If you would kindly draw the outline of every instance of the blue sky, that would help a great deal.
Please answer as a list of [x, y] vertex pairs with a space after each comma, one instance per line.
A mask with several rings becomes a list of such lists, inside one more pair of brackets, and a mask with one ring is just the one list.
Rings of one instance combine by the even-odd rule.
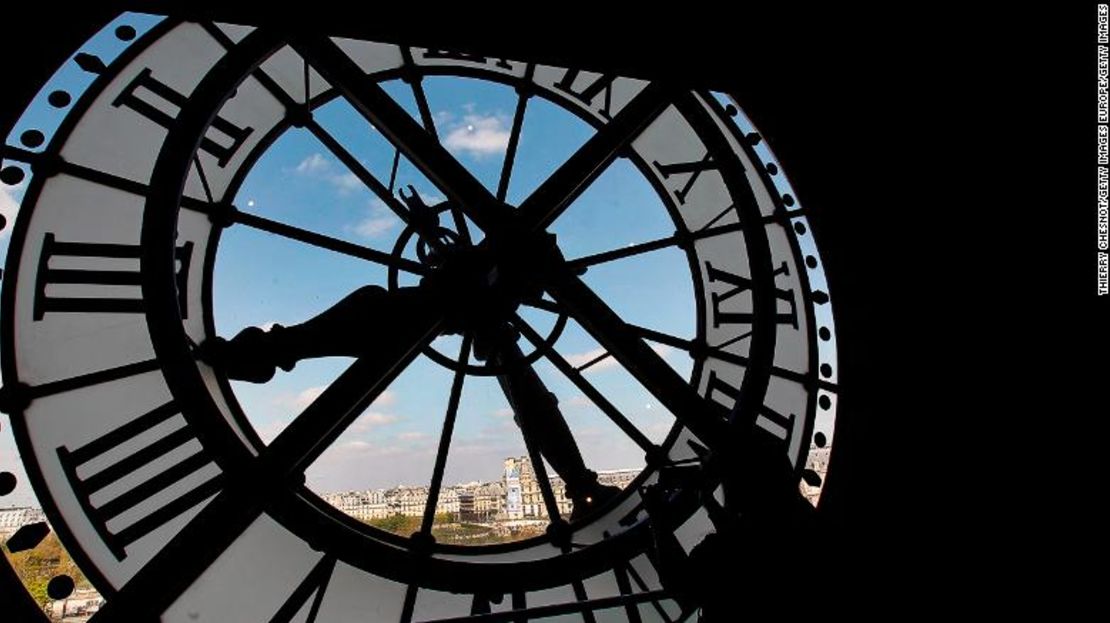
[[[213, 291], [217, 331], [226, 338], [246, 327], [303, 322], [363, 284], [386, 284], [386, 272], [378, 265], [236, 225], [224, 233], [218, 252]], [[308, 484], [320, 492], [429, 482], [452, 373], [423, 356], [394, 383], [308, 471]], [[294, 129], [284, 134], [254, 166], [235, 200], [239, 209], [388, 252], [403, 226], [328, 150], [306, 131]], [[628, 160], [617, 160], [551, 227], [566, 257], [573, 258], [670, 235], [675, 229], [659, 198]], [[423, 83], [441, 142], [488, 188], [496, 191], [517, 98], [512, 88], [459, 78], [430, 78]], [[695, 323], [691, 277], [685, 256], [673, 247], [594, 267], [582, 279], [619, 313], [635, 323], [680, 336], [693, 337]], [[524, 454], [523, 441], [495, 379], [469, 377], [465, 384], [444, 482], [498, 479], [503, 457]], [[511, 205], [523, 199], [593, 133], [589, 125], [542, 99], [530, 100], [507, 198]], [[236, 396], [263, 439], [271, 439], [351, 362], [346, 358], [329, 358], [300, 362], [291, 373], [280, 372], [267, 384], [234, 383]], [[557, 397], [590, 467], [598, 470], [642, 466], [642, 452], [548, 362], [540, 361], [537, 371]], [[609, 359], [589, 368], [585, 376], [653, 440], [662, 440], [674, 419], [625, 371]], [[316, 111], [316, 119], [378, 178], [388, 183], [394, 148], [340, 98]], [[70, 61], [53, 78], [7, 140], [16, 145], [24, 129], [41, 129], [48, 137], [65, 113], [46, 104], [46, 94], [63, 87], [76, 97], [91, 80]], [[573, 364], [584, 364], [602, 352], [597, 343], [572, 321], [555, 348]], [[17, 473], [21, 485], [3, 504], [34, 504], [6, 424], [0, 432], [0, 469]], [[396, 187], [414, 186], [430, 204], [444, 196], [402, 157]], [[0, 253], [4, 253], [24, 184], [0, 187], [0, 212], [10, 223], [0, 234]], [[126, 46], [112, 35], [112, 23], [84, 48], [108, 61]], [[416, 118], [416, 104], [409, 86], [395, 81], [384, 88]], [[686, 377], [691, 361], [684, 352], [660, 347], [660, 355]], [[522, 313], [543, 334], [552, 326], [553, 316], [540, 310]], [[443, 337], [434, 346], [452, 357], [458, 352], [458, 337]], [[158, 20], [145, 15], [125, 18], [142, 33]], [[818, 311], [820, 324], [831, 327], [826, 306]], [[812, 252], [812, 236], [803, 236], [803, 251]], [[784, 176], [777, 176], [780, 192], [790, 190]], [[368, 321], [367, 331], [389, 331]], [[737, 120], [746, 131], [751, 126], [741, 114]], [[760, 155], [773, 160], [763, 141]]]
[[[213, 302], [220, 334], [232, 335], [245, 326], [300, 322], [366, 282], [386, 285], [386, 271], [378, 265], [234, 227], [220, 243]], [[236, 205], [272, 218], [386, 251], [391, 249], [403, 225], [307, 131], [294, 130], [283, 136], [255, 166], [239, 193]], [[424, 483], [430, 477], [451, 380], [451, 372], [422, 356], [309, 472], [309, 483], [322, 490]], [[674, 228], [659, 198], [630, 163], [619, 160], [552, 227], [568, 259], [668, 235]], [[495, 192], [502, 167], [517, 96], [510, 88], [457, 78], [426, 80], [425, 89], [441, 142], [485, 185]], [[689, 267], [682, 253], [669, 249], [591, 269], [585, 280], [620, 312], [642, 324], [678, 335], [693, 336], [694, 320]], [[445, 482], [498, 478], [502, 459], [525, 451], [501, 391], [493, 379], [470, 377], [465, 384]], [[530, 101], [507, 198], [512, 204], [521, 200], [593, 133], [588, 125], [544, 100]], [[305, 362], [262, 387], [238, 382], [234, 389], [261, 434], [270, 438], [350, 362], [337, 358]], [[536, 369], [557, 397], [589, 465], [597, 470], [642, 466], [642, 453], [546, 361]], [[387, 182], [395, 150], [343, 100], [335, 100], [317, 112], [317, 120], [335, 136], [378, 178]], [[661, 441], [672, 420], [632, 377], [608, 360], [589, 369], [587, 377], [653, 438]], [[597, 344], [573, 321], [555, 347], [571, 362], [582, 364], [601, 353]], [[444, 196], [402, 158], [396, 185], [415, 187], [430, 203]], [[409, 85], [391, 82], [385, 89], [415, 117], [417, 109]], [[552, 326], [555, 316], [538, 310], [524, 315], [543, 333]], [[691, 367], [686, 354], [663, 348], [664, 355], [686, 375]], [[443, 337], [434, 346], [444, 354], [457, 355], [459, 338]]]

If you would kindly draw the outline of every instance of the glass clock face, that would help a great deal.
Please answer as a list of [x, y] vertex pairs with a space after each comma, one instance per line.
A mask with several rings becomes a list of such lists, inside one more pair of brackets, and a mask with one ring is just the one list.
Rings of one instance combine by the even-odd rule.
[[[77, 58], [94, 79], [41, 149], [5, 149], [6, 164], [31, 171], [3, 272], [2, 362], [6, 401], [25, 467], [52, 525], [118, 617], [142, 611], [171, 620], [421, 621], [517, 609], [534, 619], [556, 616], [673, 621], [687, 615], [659, 584], [650, 517], [641, 496], [668, 468], [738, 451], [745, 430], [774, 439], [802, 491], [816, 505], [833, 432], [836, 379], [832, 320], [820, 262], [805, 216], [769, 149], [731, 98], [625, 77], [463, 53], [339, 38], [287, 37], [252, 27], [166, 19], [153, 27], [108, 64]], [[687, 552], [714, 528], [701, 500], [677, 492], [666, 530]]]

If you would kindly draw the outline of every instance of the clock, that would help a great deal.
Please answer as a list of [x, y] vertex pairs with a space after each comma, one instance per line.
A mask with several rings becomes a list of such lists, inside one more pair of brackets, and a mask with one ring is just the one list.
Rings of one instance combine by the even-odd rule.
[[[1, 292], [4, 403], [30, 479], [56, 532], [108, 603], [97, 618], [202, 621], [515, 620], [568, 616], [589, 620], [680, 621], [698, 607], [667, 584], [668, 551], [690, 553], [729, 516], [760, 513], [750, 482], [766, 477], [815, 502], [833, 435], [836, 382], [832, 316], [819, 257], [802, 208], [766, 144], [731, 97], [627, 77], [453, 51], [167, 18], [134, 40], [109, 64], [86, 52], [73, 59], [94, 78], [44, 146], [5, 147], [5, 160], [22, 162], [32, 173], [12, 234]], [[417, 361], [452, 375], [419, 529], [394, 535], [342, 513], [305, 482], [305, 472]], [[489, 546], [440, 542], [431, 531], [464, 385], [480, 378], [497, 382], [521, 435], [544, 529], [535, 536]], [[376, 275], [307, 318], [220, 334], [214, 292], [227, 238], [240, 229], [367, 263]], [[385, 245], [371, 246], [292, 224], [245, 203], [239, 189], [286, 134], [312, 134], [398, 224]], [[423, 86], [436, 79], [511, 88], [517, 99], [505, 131], [504, 163], [494, 182], [480, 181], [439, 132]], [[659, 205], [621, 206], [631, 219], [664, 218], [666, 236], [588, 252], [558, 223], [616, 162], [636, 176]], [[642, 468], [627, 486], [607, 485], [583, 458], [580, 443], [541, 371], [562, 375], [642, 458]], [[311, 359], [348, 357], [343, 371], [272, 438], [264, 438], [242, 399], [242, 383], [263, 384]], [[542, 105], [588, 129], [585, 140], [525, 192], [512, 193], [513, 174], [522, 170], [524, 119]], [[662, 250], [679, 258], [689, 286], [615, 305], [591, 279], [608, 265]], [[587, 370], [602, 361], [625, 371], [669, 416], [667, 429], [649, 436]], [[393, 150], [393, 167], [378, 172], [317, 118], [336, 101], [348, 107]], [[675, 297], [692, 320], [685, 336], [639, 321], [634, 310], [661, 304]], [[560, 343], [575, 330], [599, 345], [588, 362], [569, 357]], [[429, 197], [395, 183], [402, 160], [438, 193]], [[412, 98], [413, 114], [398, 102], [397, 85]], [[679, 370], [663, 354], [676, 353], [690, 362]], [[761, 473], [751, 456], [775, 465]], [[6, 162], [5, 182], [20, 177]]]

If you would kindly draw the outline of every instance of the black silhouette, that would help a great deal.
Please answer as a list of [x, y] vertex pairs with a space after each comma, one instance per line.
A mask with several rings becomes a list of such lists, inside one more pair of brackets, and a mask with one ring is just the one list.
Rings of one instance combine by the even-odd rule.
[[[500, 372], [496, 376], [513, 410], [523, 435], [565, 481], [567, 497], [573, 501], [572, 521], [618, 494], [619, 488], [599, 484], [597, 474], [586, 467], [578, 447], [553, 394], [545, 386], [517, 344], [521, 334], [509, 322], [522, 301], [540, 298], [541, 292], [523, 267], [490, 262], [490, 242], [472, 246], [461, 233], [440, 226], [439, 214], [451, 209], [446, 203], [428, 207], [410, 185], [408, 195], [399, 194], [409, 209], [407, 223], [417, 234], [416, 252], [420, 262], [431, 270], [418, 287], [402, 287], [392, 290], [370, 285], [359, 288], [317, 316], [294, 326], [275, 325], [268, 330], [250, 326], [229, 340], [215, 338], [201, 345], [201, 357], [233, 379], [257, 383], [269, 382], [278, 368], [289, 372], [300, 360], [329, 356], [370, 357], [392, 337], [388, 332], [366, 331], [365, 326], [387, 327], [430, 307], [447, 310], [446, 320], [439, 326], [442, 333], [473, 335], [475, 356]], [[556, 250], [553, 236], [543, 238]]]

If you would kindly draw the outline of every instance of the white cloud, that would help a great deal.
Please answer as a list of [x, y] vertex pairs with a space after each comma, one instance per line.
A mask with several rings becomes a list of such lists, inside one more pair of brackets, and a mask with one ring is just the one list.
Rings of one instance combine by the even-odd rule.
[[573, 396], [567, 400], [560, 402], [560, 405], [564, 405], [570, 407], [586, 407], [594, 405], [590, 400], [581, 394]]
[[459, 121], [448, 123], [448, 130], [443, 140], [444, 146], [451, 152], [462, 153], [478, 158], [506, 152], [510, 137], [510, 130], [507, 118], [499, 115], [489, 115], [467, 114]]
[[306, 408], [317, 398], [321, 395], [326, 388], [326, 386], [316, 386], [314, 387], [310, 387], [298, 393], [292, 400], [292, 405], [302, 410]]
[[397, 400], [396, 392], [387, 389], [380, 394], [373, 402], [371, 406], [379, 408], [383, 408], [391, 406], [395, 404]]
[[331, 164], [329, 160], [319, 153], [313, 153], [300, 162], [295, 169], [297, 173], [304, 174], [314, 174], [324, 172], [330, 170]]
[[8, 235], [14, 226], [15, 219], [19, 209], [20, 200], [22, 195], [23, 183], [16, 186], [12, 186], [0, 185], [0, 213], [7, 222], [0, 234], [0, 239]]
[[362, 187], [362, 181], [354, 174], [349, 172], [347, 173], [334, 175], [329, 177], [328, 181], [334, 185], [339, 191], [348, 193], [357, 190]]
[[368, 238], [375, 238], [380, 236], [391, 229], [398, 223], [398, 219], [392, 216], [370, 216], [354, 225], [352, 228], [354, 232], [361, 236]]
[[278, 323], [275, 321], [268, 321], [258, 326], [264, 331], [269, 331]]
[[498, 418], [508, 418], [513, 416], [514, 412], [512, 408], [508, 407], [503, 407], [494, 411], [493, 415]]
[[426, 433], [418, 431], [407, 431], [401, 433], [397, 435], [398, 439], [410, 441], [415, 440], [420, 440], [425, 438], [428, 436]]
[[340, 172], [336, 171], [337, 168], [331, 160], [317, 152], [303, 159], [293, 170], [298, 174], [310, 178], [322, 180], [334, 186], [337, 192], [342, 195], [348, 194], [362, 188], [362, 182], [352, 173], [348, 171]]
[[[604, 348], [600, 347], [582, 353], [570, 354], [565, 357], [568, 362], [576, 368], [586, 364], [607, 353]], [[597, 362], [590, 366], [587, 370], [599, 370], [617, 366], [616, 360], [610, 356]]]
[[394, 414], [374, 411], [367, 411], [360, 416], [345, 432], [345, 437], [353, 437], [366, 434], [376, 429], [393, 424], [401, 420], [401, 418]]
[[374, 197], [370, 202], [370, 208], [369, 215], [365, 218], [352, 225], [348, 225], [345, 229], [366, 238], [376, 238], [387, 232], [400, 222], [381, 199]]
[[[599, 347], [586, 352], [568, 355], [565, 357], [568, 362], [575, 367], [581, 366], [607, 353], [604, 348]], [[619, 366], [619, 364], [614, 357], [608, 356], [595, 363], [585, 370], [584, 373], [595, 372], [601, 371]], [[673, 351], [672, 347], [661, 344], [651, 344], [650, 347], [654, 351], [661, 357], [665, 358]]]

